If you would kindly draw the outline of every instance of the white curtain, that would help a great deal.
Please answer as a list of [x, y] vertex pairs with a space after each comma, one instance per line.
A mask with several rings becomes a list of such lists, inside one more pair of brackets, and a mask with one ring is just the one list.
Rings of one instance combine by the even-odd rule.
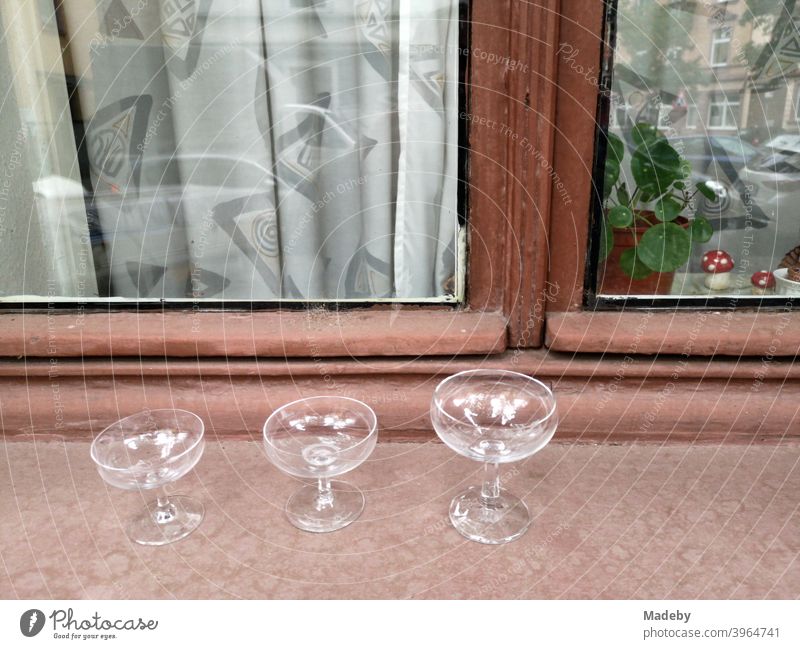
[[457, 153], [458, 9], [456, 0], [155, 0], [78, 0], [63, 5], [84, 118], [87, 122], [86, 143], [113, 295], [131, 297], [262, 299], [430, 298], [448, 294], [455, 272]]
[[0, 4], [0, 154], [0, 280], [0, 297], [43, 296], [50, 298], [69, 296], [80, 300], [95, 298], [98, 293], [84, 198], [67, 98], [61, 45], [53, 11], [40, 11], [42, 4], [24, 0], [3, 0]]

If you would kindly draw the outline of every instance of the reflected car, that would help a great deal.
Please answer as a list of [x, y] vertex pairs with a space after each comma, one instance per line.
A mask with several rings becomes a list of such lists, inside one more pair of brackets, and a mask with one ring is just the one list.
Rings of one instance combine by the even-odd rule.
[[742, 170], [742, 177], [757, 197], [756, 202], [771, 224], [771, 229], [776, 234], [768, 244], [774, 261], [773, 269], [787, 251], [800, 244], [800, 135], [785, 134], [776, 137], [767, 143], [758, 156], [748, 162], [747, 167]]
[[[128, 276], [145, 296], [163, 274], [189, 264], [191, 259], [190, 233], [175, 237], [175, 228], [182, 229], [189, 220], [195, 225], [194, 236], [203, 238], [202, 254], [210, 261], [216, 258], [227, 259], [231, 243], [227, 236], [214, 236], [217, 226], [233, 232], [238, 213], [235, 208], [268, 214], [275, 183], [273, 172], [250, 160], [216, 155], [203, 156], [191, 154], [151, 158], [141, 172], [141, 184], [128, 190], [106, 185], [93, 192], [87, 191], [80, 182], [52, 175], [33, 184], [39, 212], [64, 225], [67, 215], [76, 239], [87, 231], [94, 258], [94, 267], [101, 295], [114, 294], [112, 277]], [[230, 203], [230, 216], [221, 223], [211, 222], [211, 208]], [[267, 237], [271, 233], [258, 231], [259, 237]], [[188, 276], [189, 270], [178, 274]], [[169, 271], [164, 260], [169, 260]]]
[[696, 246], [692, 254], [689, 271], [700, 272], [700, 260], [704, 250], [716, 248], [728, 251], [736, 261], [738, 271], [749, 275], [758, 270], [774, 270], [785, 253], [800, 243], [800, 135], [785, 134], [775, 137], [748, 159], [743, 167], [734, 169], [732, 164], [714, 164], [706, 174], [698, 174], [698, 179], [709, 180], [719, 197], [717, 204], [700, 197], [695, 207], [710, 219], [715, 234], [708, 243]]
[[703, 135], [681, 136], [669, 138], [669, 142], [691, 163], [694, 170], [700, 173], [706, 173], [714, 165], [729, 165], [738, 170], [743, 167], [760, 153], [758, 148], [736, 136], [707, 134]]
[[766, 144], [761, 154], [749, 162], [743, 174], [748, 183], [752, 184], [759, 197], [759, 202], [770, 219], [779, 219], [784, 214], [796, 219], [798, 211], [795, 194], [800, 188], [800, 135], [780, 135]]
[[709, 242], [695, 245], [687, 268], [689, 272], [702, 272], [701, 263], [704, 252], [711, 249], [722, 249], [728, 251], [738, 261], [741, 272], [747, 273], [751, 266], [770, 268], [773, 262], [776, 237], [776, 225], [762, 203], [761, 188], [749, 178], [750, 174], [748, 165], [763, 155], [760, 149], [735, 135], [706, 134], [669, 138], [670, 142], [692, 165], [692, 183], [705, 181], [717, 196], [716, 200], [710, 200], [698, 193], [693, 200], [693, 210], [705, 216], [710, 221], [714, 232]]

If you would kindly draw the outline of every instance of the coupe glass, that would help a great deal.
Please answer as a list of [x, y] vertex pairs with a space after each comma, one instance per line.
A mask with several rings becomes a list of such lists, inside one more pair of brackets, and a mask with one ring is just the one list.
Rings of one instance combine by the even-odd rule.
[[372, 409], [362, 402], [350, 398], [334, 396], [322, 396], [302, 399], [282, 406], [266, 420], [263, 430], [266, 453], [272, 463], [285, 473], [296, 477], [315, 480], [316, 483], [303, 486], [290, 497], [284, 510], [291, 523], [300, 529], [311, 532], [330, 532], [344, 527], [356, 520], [363, 510], [365, 500], [361, 490], [347, 483], [330, 479], [355, 469], [371, 455], [377, 440], [377, 418]]
[[196, 499], [181, 495], [167, 495], [165, 485], [182, 477], [196, 465], [204, 451], [204, 425], [200, 417], [188, 411], [173, 409], [162, 409], [139, 412], [111, 424], [96, 437], [91, 446], [91, 456], [102, 478], [110, 485], [126, 490], [156, 490], [156, 500], [148, 505], [145, 511], [128, 524], [126, 531], [131, 540], [143, 545], [164, 545], [184, 538], [198, 527], [204, 516], [204, 505]]
[[500, 370], [469, 370], [454, 375], [441, 382], [436, 389], [431, 404], [431, 419], [437, 434], [444, 443], [459, 454], [484, 463], [484, 480], [482, 485], [470, 487], [452, 499], [449, 513], [452, 524], [466, 538], [483, 543], [500, 545], [522, 536], [530, 524], [531, 516], [524, 502], [500, 486], [499, 465], [527, 458], [543, 448], [553, 436], [557, 426], [556, 402], [552, 391], [541, 381], [516, 372]]

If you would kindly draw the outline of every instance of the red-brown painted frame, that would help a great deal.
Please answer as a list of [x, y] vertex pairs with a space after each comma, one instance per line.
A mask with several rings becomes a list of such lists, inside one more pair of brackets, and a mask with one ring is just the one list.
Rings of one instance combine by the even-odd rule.
[[97, 356], [293, 356], [430, 355], [476, 353], [496, 353], [506, 348], [510, 339], [516, 347], [541, 345], [542, 304], [537, 298], [544, 280], [550, 193], [549, 175], [536, 166], [517, 143], [523, 139], [549, 160], [552, 154], [551, 127], [555, 105], [554, 67], [559, 1], [521, 2], [509, 0], [476, 0], [472, 1], [469, 114], [461, 116], [469, 122], [469, 241], [466, 303], [456, 308], [413, 306], [377, 306], [348, 311], [344, 315], [328, 314], [318, 308], [307, 311], [201, 311], [189, 305], [186, 310], [168, 312], [111, 310], [76, 313], [44, 308], [0, 315], [0, 356], [56, 357]]

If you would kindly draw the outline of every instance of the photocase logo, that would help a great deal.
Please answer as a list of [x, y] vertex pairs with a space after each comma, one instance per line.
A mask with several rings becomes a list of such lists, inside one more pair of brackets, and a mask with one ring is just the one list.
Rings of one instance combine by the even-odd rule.
[[20, 629], [23, 635], [27, 637], [32, 637], [37, 635], [43, 628], [45, 621], [45, 615], [41, 610], [35, 609], [31, 609], [22, 613], [20, 620]]
[[89, 640], [96, 639], [107, 640], [119, 637], [118, 632], [141, 631], [153, 631], [157, 629], [160, 621], [138, 617], [119, 619], [107, 619], [96, 611], [89, 617], [76, 617], [72, 608], [66, 609], [54, 609], [47, 617], [40, 609], [29, 609], [20, 616], [20, 632], [27, 637], [33, 637], [41, 632], [47, 619], [52, 621], [53, 639]]

